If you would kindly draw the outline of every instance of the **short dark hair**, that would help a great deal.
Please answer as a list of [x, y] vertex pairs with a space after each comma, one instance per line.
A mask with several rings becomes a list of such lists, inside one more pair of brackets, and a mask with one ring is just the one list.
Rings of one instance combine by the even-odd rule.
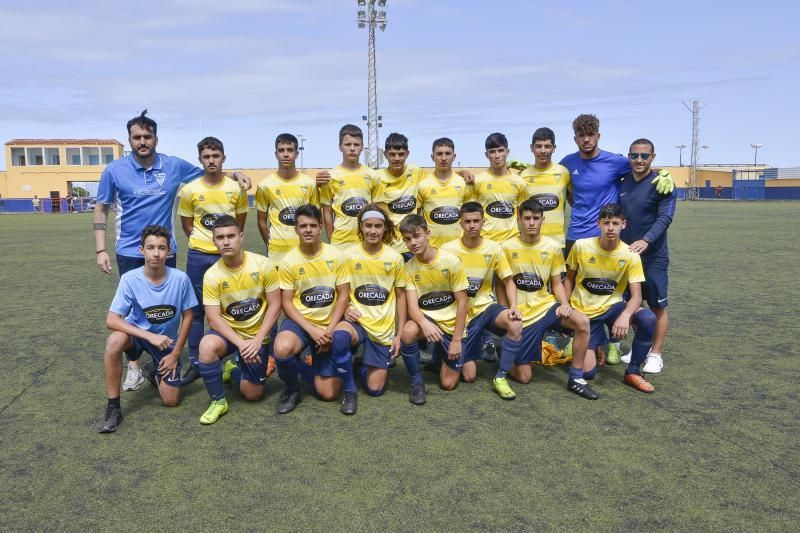
[[166, 239], [169, 246], [171, 239], [171, 233], [166, 227], [158, 225], [148, 225], [142, 230], [140, 242], [142, 247], [144, 247], [144, 244], [147, 237], [151, 236], [162, 237]]
[[544, 209], [540, 202], [533, 198], [529, 198], [521, 203], [518, 209], [518, 216], [521, 217], [524, 211], [529, 211], [535, 213], [544, 213]]
[[231, 227], [235, 227], [241, 231], [242, 229], [240, 224], [236, 218], [228, 214], [223, 214], [216, 218], [212, 226], [212, 233], [219, 228]]
[[275, 148], [277, 149], [279, 144], [293, 144], [296, 150], [298, 148], [299, 144], [297, 137], [292, 134], [288, 133], [281, 133], [276, 137], [275, 142]]
[[486, 150], [499, 148], [503, 147], [508, 148], [508, 142], [506, 137], [504, 134], [497, 132], [491, 134], [486, 138], [485, 145]]
[[459, 212], [459, 219], [466, 213], [481, 213], [483, 218], [483, 206], [479, 203], [475, 201], [470, 201], [465, 203], [460, 207]]
[[305, 204], [298, 207], [295, 211], [295, 220], [297, 221], [301, 215], [303, 216], [316, 219], [318, 223], [322, 224], [322, 214], [319, 208], [312, 204]]
[[204, 149], [215, 150], [219, 151], [224, 154], [224, 147], [222, 142], [218, 138], [208, 136], [201, 140], [197, 145], [199, 155]]
[[385, 229], [382, 242], [387, 245], [391, 245], [395, 236], [395, 225], [384, 209], [375, 203], [371, 203], [364, 206], [359, 212], [357, 216], [357, 235], [362, 242], [364, 237], [361, 227], [364, 213], [371, 211], [376, 211], [382, 214], [384, 218], [384, 223]]
[[385, 150], [403, 150], [407, 151], [409, 150], [407, 137], [399, 133], [393, 132], [386, 137], [385, 144]]
[[573, 130], [575, 134], [586, 134], [590, 135], [598, 133], [600, 125], [599, 120], [594, 114], [582, 114], [575, 118], [572, 124]]
[[555, 145], [555, 135], [552, 129], [545, 127], [540, 127], [533, 133], [532, 140], [532, 144], [538, 141], [550, 140]]
[[451, 139], [446, 137], [442, 137], [437, 139], [433, 141], [432, 146], [432, 153], [438, 146], [448, 147], [455, 150], [454, 143]]
[[631, 143], [630, 147], [632, 148], [634, 145], [641, 144], [646, 144], [650, 146], [651, 150], [652, 153], [656, 153], [655, 152], [654, 144], [649, 139], [643, 138], [639, 138]]
[[360, 127], [352, 124], [346, 124], [340, 129], [339, 134], [339, 143], [341, 143], [345, 135], [356, 137], [363, 140], [363, 133]]
[[620, 218], [626, 221], [626, 216], [624, 210], [620, 204], [614, 203], [610, 203], [601, 207], [598, 216], [598, 221], [603, 219], [610, 218]]
[[155, 135], [157, 135], [157, 123], [152, 119], [146, 116], [147, 112], [147, 108], [141, 112], [141, 114], [133, 118], [127, 122], [127, 131], [130, 136], [132, 126], [135, 125], [145, 128], [151, 131]]
[[412, 233], [420, 228], [426, 231], [430, 228], [422, 215], [416, 214], [409, 214], [399, 223], [399, 230], [401, 234]]

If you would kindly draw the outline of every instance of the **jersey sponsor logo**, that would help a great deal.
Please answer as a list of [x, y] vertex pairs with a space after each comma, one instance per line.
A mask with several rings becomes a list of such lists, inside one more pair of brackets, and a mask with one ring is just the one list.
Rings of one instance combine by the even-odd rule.
[[537, 201], [542, 207], [544, 211], [548, 211], [556, 209], [559, 207], [559, 199], [557, 195], [549, 193], [543, 193], [539, 194], [533, 195], [530, 199]]
[[388, 206], [390, 211], [396, 214], [406, 214], [411, 213], [416, 210], [417, 205], [416, 203], [416, 199], [414, 196], [406, 195], [398, 198], [392, 202]]
[[263, 306], [263, 301], [259, 298], [249, 298], [247, 299], [229, 304], [226, 308], [226, 313], [236, 321], [238, 322], [245, 321], [257, 315]]
[[202, 226], [206, 229], [210, 231], [213, 229], [213, 225], [215, 222], [222, 214], [214, 213], [209, 213], [200, 218], [200, 222]]
[[157, 305], [142, 309], [143, 310], [145, 317], [151, 324], [162, 324], [167, 322], [176, 316], [176, 307], [168, 305]]
[[527, 272], [521, 272], [513, 276], [513, 280], [517, 289], [527, 292], [535, 292], [540, 290], [544, 287], [544, 283], [539, 274]]
[[290, 226], [296, 226], [296, 220], [295, 213], [296, 209], [293, 205], [285, 208], [280, 211], [278, 215], [278, 219], [283, 225]]
[[448, 225], [456, 223], [459, 217], [459, 208], [452, 206], [443, 206], [433, 209], [430, 213], [430, 217], [433, 222], [443, 225]]
[[487, 215], [494, 218], [505, 219], [511, 218], [514, 214], [514, 207], [512, 203], [505, 201], [496, 201], [486, 206], [485, 211]]
[[369, 306], [379, 306], [385, 304], [389, 296], [389, 291], [383, 287], [375, 284], [366, 284], [360, 286], [355, 289], [355, 299], [361, 304]]
[[341, 204], [341, 208], [344, 214], [351, 217], [356, 217], [361, 209], [370, 202], [365, 198], [356, 196], [357, 197], [352, 197], [346, 200]]
[[467, 280], [468, 280], [467, 295], [472, 298], [476, 296], [477, 293], [484, 281], [482, 278], [472, 277], [468, 277]]
[[434, 311], [447, 308], [455, 302], [455, 298], [453, 293], [449, 291], [436, 291], [425, 294], [418, 298], [418, 304], [421, 309], [429, 311]]
[[333, 288], [324, 286], [317, 286], [308, 289], [301, 293], [299, 299], [304, 306], [308, 308], [321, 308], [329, 306], [333, 303], [335, 296], [335, 291]]
[[613, 280], [605, 278], [585, 278], [582, 282], [583, 287], [592, 294], [597, 295], [609, 295], [613, 294], [617, 286], [617, 282]]

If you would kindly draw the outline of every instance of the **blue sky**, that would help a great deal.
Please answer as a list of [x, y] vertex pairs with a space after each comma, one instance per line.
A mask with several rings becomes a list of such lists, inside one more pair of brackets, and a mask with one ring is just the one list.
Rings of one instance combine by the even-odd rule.
[[[601, 119], [601, 148], [624, 153], [631, 140], [644, 136], [654, 141], [659, 164], [678, 164], [677, 144], [691, 144], [691, 116], [680, 102], [700, 99], [704, 105], [701, 122], [702, 163], [745, 163], [754, 160], [750, 143], [763, 143], [758, 160], [777, 166], [800, 166], [793, 133], [800, 116], [796, 96], [800, 80], [800, 41], [794, 28], [800, 11], [797, 3], [785, 1], [570, 2], [439, 0], [388, 0], [388, 29], [378, 35], [378, 88], [384, 135], [396, 130], [410, 137], [413, 162], [429, 164], [430, 142], [439, 135], [453, 137], [462, 166], [485, 165], [483, 142], [487, 134], [498, 130], [508, 135], [513, 157], [528, 159], [531, 132], [543, 124], [556, 130], [559, 157], [575, 150], [569, 123], [579, 113], [594, 113]], [[338, 164], [337, 131], [347, 121], [361, 125], [367, 102], [367, 32], [356, 27], [356, 0], [167, 0], [126, 4], [95, 1], [62, 2], [30, 0], [0, 3], [0, 66], [5, 77], [0, 87], [0, 138], [111, 137], [126, 143], [125, 121], [146, 107], [159, 123], [159, 151], [195, 160], [195, 144], [204, 135], [215, 135], [225, 141], [229, 167], [274, 167], [273, 140], [283, 130], [307, 137], [304, 165], [323, 167]]]

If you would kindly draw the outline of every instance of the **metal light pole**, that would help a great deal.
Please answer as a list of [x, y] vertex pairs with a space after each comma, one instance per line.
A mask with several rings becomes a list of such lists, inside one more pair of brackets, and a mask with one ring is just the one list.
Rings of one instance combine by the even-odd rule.
[[302, 135], [300, 134], [297, 136], [299, 143], [298, 149], [300, 154], [300, 169], [303, 170], [304, 166], [303, 160], [304, 154], [304, 140], [309, 140]]
[[375, 32], [377, 26], [383, 32], [387, 26], [386, 9], [387, 0], [357, 0], [359, 8], [357, 21], [359, 28], [368, 28], [369, 35], [368, 48], [368, 103], [367, 126], [368, 131], [367, 140], [367, 165], [373, 168], [378, 168], [380, 164], [379, 131], [381, 118], [378, 114], [377, 89], [376, 58]]
[[683, 144], [676, 144], [675, 147], [679, 149], [679, 166], [682, 167], [682, 150], [687, 146]]
[[757, 166], [757, 159], [758, 149], [762, 147], [763, 145], [764, 144], [754, 143], [749, 145], [754, 149], [754, 166]]

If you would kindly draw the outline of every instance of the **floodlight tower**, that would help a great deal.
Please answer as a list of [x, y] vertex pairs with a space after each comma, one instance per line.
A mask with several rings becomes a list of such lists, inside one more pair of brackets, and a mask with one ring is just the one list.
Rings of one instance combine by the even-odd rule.
[[358, 28], [368, 28], [369, 36], [368, 45], [368, 102], [367, 125], [368, 132], [367, 139], [367, 165], [373, 168], [379, 168], [380, 162], [379, 129], [382, 125], [381, 118], [378, 114], [376, 62], [376, 49], [375, 40], [376, 28], [384, 31], [387, 25], [386, 10], [387, 0], [357, 0], [358, 6]]
[[695, 200], [699, 199], [698, 179], [698, 172], [699, 152], [701, 148], [699, 136], [700, 111], [704, 106], [700, 106], [700, 101], [694, 100], [691, 106], [684, 102], [682, 103], [692, 114], [692, 134], [691, 157], [691, 164], [689, 181], [686, 198], [690, 200]]
[[686, 146], [685, 144], [676, 144], [675, 147], [679, 149], [679, 167], [682, 167], [682, 150], [687, 147]]
[[298, 133], [297, 137], [299, 141], [298, 152], [299, 150], [300, 158], [300, 169], [303, 170], [304, 168], [304, 141], [309, 139]]
[[754, 150], [754, 166], [757, 166], [757, 159], [758, 149], [762, 147], [763, 145], [764, 144], [756, 143], [750, 144], [750, 145]]

